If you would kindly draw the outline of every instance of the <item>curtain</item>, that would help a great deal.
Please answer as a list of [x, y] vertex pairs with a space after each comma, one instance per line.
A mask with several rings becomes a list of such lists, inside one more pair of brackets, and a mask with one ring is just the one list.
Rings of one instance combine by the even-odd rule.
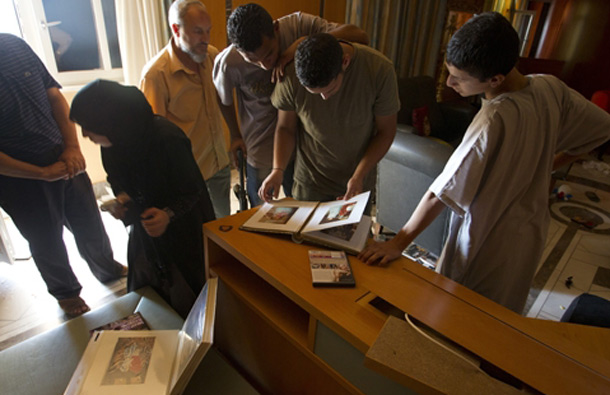
[[124, 84], [129, 85], [138, 85], [142, 69], [148, 60], [154, 56], [168, 43], [169, 37], [168, 26], [164, 4], [158, 0], [115, 0], [117, 19], [117, 26], [124, 78]]
[[447, 0], [367, 0], [348, 0], [346, 12], [346, 22], [362, 26], [369, 33], [370, 45], [386, 55], [394, 63], [398, 77], [407, 77], [423, 75], [436, 76], [439, 53], [447, 9]]

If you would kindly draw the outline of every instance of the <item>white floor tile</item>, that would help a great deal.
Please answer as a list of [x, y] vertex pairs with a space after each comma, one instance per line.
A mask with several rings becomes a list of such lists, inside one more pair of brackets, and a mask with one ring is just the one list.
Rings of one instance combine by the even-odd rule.
[[[596, 253], [595, 249], [593, 252], [589, 249], [592, 246], [584, 245], [579, 245], [572, 254], [572, 258], [584, 262], [601, 267], [610, 268], [610, 257]], [[610, 242], [610, 237], [606, 242]]]
[[583, 232], [582, 237], [576, 251], [580, 253], [600, 256], [596, 261], [602, 266], [610, 268], [610, 236], [608, 235], [585, 233], [587, 232]]
[[584, 292], [574, 287], [567, 288], [561, 280], [556, 283], [542, 308], [541, 312], [556, 317], [561, 317], [572, 301], [578, 296]]
[[559, 280], [565, 282], [570, 276], [571, 278], [573, 287], [583, 292], [587, 292], [590, 288], [597, 270], [597, 266], [571, 258], [562, 271]]
[[541, 311], [552, 290], [558, 279], [562, 271], [557, 269], [553, 271], [547, 282], [539, 294], [526, 316], [531, 318], [532, 317], [537, 317]]

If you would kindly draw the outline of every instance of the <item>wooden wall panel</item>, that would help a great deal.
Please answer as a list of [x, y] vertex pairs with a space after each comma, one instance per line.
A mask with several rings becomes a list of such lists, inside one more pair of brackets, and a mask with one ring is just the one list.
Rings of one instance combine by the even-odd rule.
[[[259, 4], [266, 9], [273, 18], [276, 19], [280, 17], [297, 11], [301, 11], [316, 15], [319, 15], [319, 0], [292, 0], [288, 1], [282, 0], [261, 0], [259, 1], [254, 1], [255, 3]], [[233, 9], [241, 5], [253, 2], [253, 1], [244, 0], [233, 0]]]
[[330, 21], [341, 23], [345, 23], [346, 5], [347, 0], [326, 0], [324, 10], [324, 18]]
[[226, 46], [226, 32], [225, 9], [225, 1], [219, 0], [201, 0], [205, 5], [212, 21], [212, 26], [210, 43], [220, 50], [224, 49]]

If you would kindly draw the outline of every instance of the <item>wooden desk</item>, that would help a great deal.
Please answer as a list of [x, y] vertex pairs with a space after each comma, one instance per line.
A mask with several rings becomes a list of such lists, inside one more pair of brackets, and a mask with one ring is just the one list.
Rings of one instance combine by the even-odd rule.
[[[360, 393], [360, 389], [339, 374], [314, 353], [318, 324], [323, 324], [364, 355], [374, 342], [387, 317], [363, 301], [375, 294], [485, 360], [539, 391], [545, 393], [610, 393], [610, 331], [571, 324], [552, 324], [520, 316], [466, 288], [407, 259], [400, 259], [385, 267], [366, 266], [355, 257], [350, 257], [357, 287], [348, 289], [312, 288], [307, 251], [318, 246], [294, 244], [289, 238], [241, 231], [237, 228], [254, 212], [251, 210], [206, 224], [204, 228], [207, 267], [218, 275], [226, 287], [223, 297], [227, 305], [219, 304], [217, 340], [220, 349], [264, 392], [279, 393], [297, 389], [312, 393], [316, 388], [333, 389], [334, 393]], [[425, 383], [418, 383], [417, 391], [425, 390]], [[581, 344], [579, 338], [588, 339]]]

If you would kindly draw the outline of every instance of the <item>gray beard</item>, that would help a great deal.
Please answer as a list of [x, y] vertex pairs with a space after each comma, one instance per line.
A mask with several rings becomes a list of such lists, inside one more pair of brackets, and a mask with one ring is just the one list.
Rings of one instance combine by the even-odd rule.
[[181, 41], [179, 45], [181, 50], [187, 54], [197, 63], [202, 63], [205, 59], [207, 57], [207, 53], [203, 54], [194, 53], [194, 52], [184, 46], [182, 42]]

